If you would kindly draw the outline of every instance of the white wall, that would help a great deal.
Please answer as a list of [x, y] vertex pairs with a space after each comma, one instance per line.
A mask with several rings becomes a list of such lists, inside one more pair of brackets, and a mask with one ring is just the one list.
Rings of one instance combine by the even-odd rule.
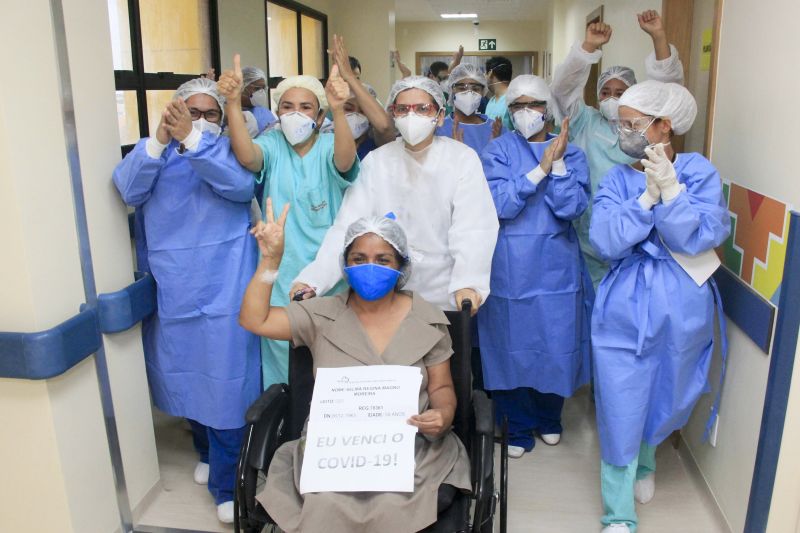
[[[800, 78], [797, 69], [786, 66], [798, 64], [795, 21], [800, 17], [800, 4], [794, 0], [774, 0], [767, 9], [757, 0], [724, 2], [720, 43], [712, 159], [723, 177], [796, 206], [800, 206], [800, 188], [795, 167], [786, 163], [786, 156], [796, 151], [794, 129], [800, 115], [794, 103]], [[734, 326], [730, 325], [730, 352], [729, 373], [724, 387], [718, 445], [716, 449], [697, 443], [701, 425], [708, 413], [704, 405], [699, 406], [685, 434], [692, 452], [734, 531], [743, 531], [760, 426], [769, 359]], [[770, 532], [782, 533], [796, 528], [800, 496], [800, 467], [796, 452], [800, 443], [800, 364], [796, 364], [769, 527]], [[753, 70], [745, 64], [769, 75], [758, 86], [757, 97], [753, 98]], [[765, 126], [753, 126], [753, 117], [763, 117]]]

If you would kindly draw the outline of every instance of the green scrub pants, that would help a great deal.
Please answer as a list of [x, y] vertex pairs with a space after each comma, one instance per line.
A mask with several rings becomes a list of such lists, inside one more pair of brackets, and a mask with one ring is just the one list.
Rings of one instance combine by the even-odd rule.
[[604, 526], [614, 523], [626, 523], [632, 533], [636, 532], [638, 521], [635, 509], [634, 488], [635, 481], [642, 479], [655, 472], [656, 464], [655, 458], [656, 446], [651, 446], [642, 441], [638, 457], [624, 467], [616, 467], [601, 460], [601, 492], [604, 510], [604, 515], [601, 520]]

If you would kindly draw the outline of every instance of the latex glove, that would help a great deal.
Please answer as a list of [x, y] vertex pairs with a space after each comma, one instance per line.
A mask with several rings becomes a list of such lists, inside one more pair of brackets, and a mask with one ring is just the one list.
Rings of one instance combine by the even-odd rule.
[[638, 199], [639, 203], [644, 210], [649, 210], [661, 200], [661, 191], [655, 181], [648, 175], [646, 175], [646, 189]]
[[670, 201], [676, 197], [682, 190], [674, 168], [671, 162], [665, 153], [663, 144], [658, 144], [651, 148], [644, 149], [648, 159], [642, 159], [641, 162], [645, 169], [645, 175], [656, 183], [661, 192], [661, 199], [664, 201]]

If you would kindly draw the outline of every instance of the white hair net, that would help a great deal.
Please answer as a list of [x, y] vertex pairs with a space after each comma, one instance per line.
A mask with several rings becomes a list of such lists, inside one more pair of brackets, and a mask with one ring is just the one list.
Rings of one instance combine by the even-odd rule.
[[218, 92], [216, 82], [204, 77], [200, 77], [187, 81], [178, 87], [173, 97], [175, 99], [179, 98], [185, 101], [190, 97], [197, 94], [205, 94], [210, 96], [216, 100], [219, 106], [220, 111], [224, 112], [224, 99]]
[[431, 95], [441, 110], [445, 104], [444, 94], [439, 84], [431, 79], [424, 76], [410, 76], [396, 81], [390, 91], [387, 106], [394, 104], [397, 95], [402, 92], [409, 89], [420, 89]]
[[633, 70], [627, 67], [621, 66], [612, 66], [601, 73], [598, 79], [597, 86], [597, 94], [599, 94], [603, 86], [609, 81], [613, 79], [618, 79], [630, 87], [636, 84], [636, 78]]
[[[364, 217], [357, 220], [350, 225], [345, 232], [344, 251], [359, 237], [371, 233], [380, 237], [392, 246], [399, 254], [403, 260], [400, 267], [401, 275], [397, 287], [402, 288], [411, 275], [411, 263], [406, 235], [403, 229], [394, 219], [394, 215], [390, 213], [385, 216]], [[341, 257], [341, 267], [345, 266], [344, 252]]]
[[481, 84], [485, 89], [488, 83], [485, 74], [476, 66], [469, 64], [460, 64], [454, 67], [447, 80], [447, 85], [450, 90], [450, 94], [452, 95], [452, 88], [454, 84], [466, 79], [472, 79]]
[[510, 82], [506, 94], [506, 100], [509, 105], [522, 96], [526, 96], [538, 100], [547, 102], [547, 110], [546, 115], [548, 119], [552, 118], [552, 103], [553, 99], [551, 91], [547, 83], [541, 77], [534, 75], [519, 75]]
[[303, 88], [312, 92], [317, 98], [319, 103], [320, 109], [328, 109], [328, 104], [324, 88], [320, 81], [315, 77], [308, 75], [299, 75], [286, 78], [277, 85], [273, 92], [273, 108], [277, 110], [281, 99], [285, 92], [293, 88]]
[[262, 78], [266, 84], [267, 80], [266, 75], [263, 70], [256, 67], [251, 66], [247, 66], [242, 68], [243, 83], [243, 87], [247, 88], [246, 87]]
[[660, 118], [670, 118], [673, 131], [678, 135], [682, 135], [690, 129], [697, 114], [697, 107], [695, 99], [687, 89], [681, 85], [674, 83], [666, 83], [654, 80], [648, 80], [633, 86], [624, 92], [619, 102], [619, 106], [626, 106], [645, 114]]

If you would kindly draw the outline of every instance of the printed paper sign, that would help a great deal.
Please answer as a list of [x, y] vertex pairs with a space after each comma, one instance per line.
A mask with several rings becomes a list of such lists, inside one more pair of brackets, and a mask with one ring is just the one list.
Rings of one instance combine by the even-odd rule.
[[418, 413], [418, 398], [422, 375], [418, 367], [381, 365], [337, 368], [321, 368], [317, 371], [306, 437], [300, 484], [300, 493], [332, 491], [379, 491], [412, 492], [414, 480], [414, 442], [417, 429], [407, 423], [408, 418]]

